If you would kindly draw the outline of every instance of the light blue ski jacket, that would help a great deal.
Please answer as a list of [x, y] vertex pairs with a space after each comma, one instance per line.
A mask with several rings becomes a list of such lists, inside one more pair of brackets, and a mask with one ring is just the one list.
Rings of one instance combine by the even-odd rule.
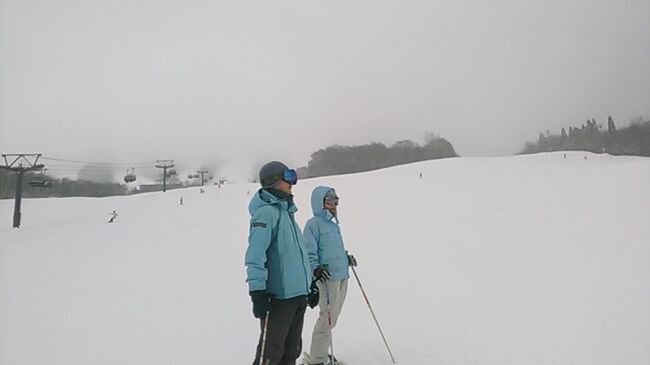
[[261, 188], [253, 197], [249, 205], [249, 211], [251, 215], [249, 237], [249, 244], [245, 257], [245, 264], [247, 268], [247, 282], [249, 286], [249, 291], [265, 290], [279, 299], [287, 299], [308, 294], [312, 278], [312, 271], [309, 266], [309, 261], [306, 250], [302, 244], [300, 230], [294, 219], [294, 214], [297, 210], [296, 206], [277, 198]]
[[308, 252], [309, 260], [312, 271], [317, 267], [327, 265], [332, 280], [339, 280], [349, 278], [349, 268], [348, 259], [338, 222], [328, 210], [324, 209], [323, 202], [326, 193], [333, 188], [325, 186], [318, 186], [313, 191], [311, 197], [311, 203], [314, 216], [306, 224], [303, 236], [303, 240]]

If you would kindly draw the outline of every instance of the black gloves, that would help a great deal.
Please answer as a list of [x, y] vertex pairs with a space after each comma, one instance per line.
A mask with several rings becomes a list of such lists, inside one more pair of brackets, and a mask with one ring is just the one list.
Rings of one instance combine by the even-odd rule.
[[312, 283], [310, 287], [310, 292], [307, 296], [307, 302], [310, 308], [314, 308], [318, 305], [320, 296], [319, 295], [319, 290], [315, 279]]
[[313, 270], [314, 280], [317, 280], [323, 283], [330, 279], [330, 273], [324, 267], [320, 266]]
[[269, 312], [271, 308], [271, 295], [267, 293], [267, 292], [263, 290], [253, 291], [249, 292], [253, 305], [253, 313], [255, 318], [264, 319], [268, 310]]
[[355, 267], [357, 266], [357, 262], [356, 258], [352, 255], [348, 254], [348, 260], [349, 266], [353, 266]]

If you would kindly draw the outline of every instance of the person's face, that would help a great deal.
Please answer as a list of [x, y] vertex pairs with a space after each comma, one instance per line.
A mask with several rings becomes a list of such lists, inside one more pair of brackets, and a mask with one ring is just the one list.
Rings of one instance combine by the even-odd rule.
[[339, 202], [339, 200], [338, 196], [335, 193], [326, 195], [324, 202], [324, 208], [331, 212], [331, 213], [335, 215], [337, 211], [337, 207]]
[[286, 193], [291, 194], [292, 192], [292, 185], [283, 180], [279, 180], [276, 186], [277, 189]]
[[337, 211], [337, 206], [331, 203], [326, 201], [324, 204], [324, 208], [331, 212], [333, 214], [335, 214]]

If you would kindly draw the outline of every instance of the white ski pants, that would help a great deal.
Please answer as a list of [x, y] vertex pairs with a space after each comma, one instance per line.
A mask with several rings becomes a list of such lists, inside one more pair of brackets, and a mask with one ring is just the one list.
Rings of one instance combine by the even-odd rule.
[[339, 315], [342, 309], [346, 297], [348, 285], [348, 278], [341, 280], [329, 280], [324, 284], [319, 282], [317, 283], [320, 295], [319, 302], [319, 317], [314, 327], [310, 351], [310, 361], [317, 364], [328, 360], [328, 351], [330, 344], [330, 333], [328, 314], [328, 293], [329, 295], [329, 310], [331, 317], [331, 328], [335, 326]]

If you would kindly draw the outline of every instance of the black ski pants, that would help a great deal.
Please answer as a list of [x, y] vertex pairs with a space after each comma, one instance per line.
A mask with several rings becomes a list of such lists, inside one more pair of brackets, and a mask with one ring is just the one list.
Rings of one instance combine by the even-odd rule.
[[[302, 332], [305, 312], [307, 304], [305, 295], [289, 299], [272, 299], [265, 348], [263, 359], [263, 365], [295, 365], [296, 360], [300, 357], [302, 349], [302, 340], [301, 336]], [[260, 354], [264, 329], [264, 319], [262, 319], [260, 324], [261, 332], [255, 358], [253, 365], [259, 365]]]

